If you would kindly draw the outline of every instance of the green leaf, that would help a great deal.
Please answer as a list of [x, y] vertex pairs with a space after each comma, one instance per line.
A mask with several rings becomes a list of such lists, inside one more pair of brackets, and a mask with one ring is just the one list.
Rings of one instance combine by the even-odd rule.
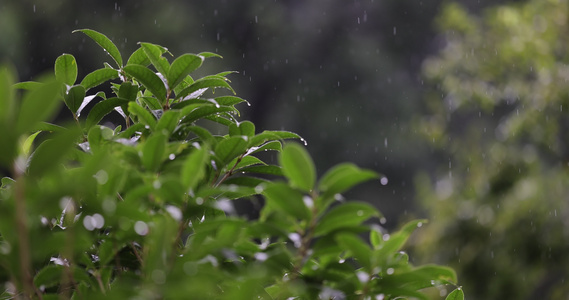
[[303, 196], [300, 192], [283, 183], [272, 183], [265, 188], [263, 192], [267, 200], [267, 205], [273, 208], [283, 212], [295, 218], [306, 220], [310, 219], [310, 212], [304, 203]]
[[188, 131], [192, 132], [197, 135], [196, 136], [200, 138], [202, 142], [209, 145], [210, 146], [214, 146], [215, 142], [216, 143], [215, 139], [211, 133], [206, 129], [202, 127], [198, 126], [190, 126], [186, 128], [188, 129]]
[[244, 136], [251, 137], [255, 135], [255, 126], [252, 122], [248, 121], [244, 121], [237, 124], [231, 124], [229, 127], [229, 135], [232, 136]]
[[216, 57], [217, 58], [224, 58], [220, 55], [215, 53], [209, 52], [202, 52], [197, 55], [200, 56], [204, 58]]
[[350, 251], [352, 256], [369, 272], [371, 269], [371, 250], [369, 246], [361, 239], [357, 235], [349, 233], [339, 233], [335, 238], [339, 245], [345, 250]]
[[17, 124], [16, 133], [24, 133], [31, 129], [38, 123], [46, 120], [54, 116], [57, 111], [59, 104], [59, 100], [61, 96], [62, 84], [55, 81], [53, 82], [45, 83], [33, 90], [28, 92], [23, 99], [17, 119]]
[[152, 114], [147, 110], [135, 102], [129, 102], [128, 105], [128, 111], [132, 114], [138, 117], [139, 121], [144, 124], [148, 126], [152, 129], [154, 129], [156, 125], [156, 120]]
[[119, 98], [109, 98], [98, 103], [90, 110], [86, 120], [85, 127], [88, 131], [93, 125], [98, 124], [101, 119], [112, 111], [117, 107], [128, 104], [129, 102], [128, 100]]
[[[14, 75], [12, 71], [6, 67], [0, 67], [0, 127], [4, 121], [14, 118], [15, 103], [14, 98], [14, 92], [12, 87], [14, 80]], [[1, 129], [4, 131], [4, 128]]]
[[41, 286], [46, 287], [50, 287], [58, 285], [62, 278], [64, 269], [62, 265], [47, 265], [36, 274], [33, 280], [35, 286], [39, 288]]
[[445, 299], [446, 300], [464, 300], [464, 293], [461, 287], [459, 287], [456, 289], [448, 295]]
[[[219, 142], [216, 146], [214, 151], [217, 157], [224, 166], [226, 165], [239, 155], [245, 153], [247, 146], [247, 141], [243, 137], [239, 136], [237, 137], [229, 137]], [[221, 165], [217, 167], [222, 167]]]
[[65, 103], [70, 110], [74, 115], [77, 115], [77, 112], [81, 106], [84, 100], [86, 95], [86, 91], [84, 87], [81, 85], [76, 85], [72, 87], [71, 87], [67, 93], [64, 98]]
[[203, 61], [201, 57], [191, 54], [184, 54], [173, 61], [170, 68], [168, 75], [168, 80], [169, 88], [172, 90], [182, 82], [186, 76], [192, 72], [200, 67]]
[[228, 89], [234, 93], [235, 93], [232, 87], [228, 84], [226, 79], [222, 78], [214, 77], [207, 77], [196, 80], [193, 84], [181, 91], [176, 97], [179, 98], [183, 98], [192, 93], [201, 89], [208, 88], [224, 88]]
[[169, 73], [170, 65], [166, 58], [162, 57], [162, 52], [160, 47], [156, 45], [149, 43], [140, 43], [142, 49], [149, 59], [152, 64], [156, 69], [156, 70], [164, 76], [165, 79]]
[[56, 79], [61, 82], [67, 84], [65, 85], [71, 86], [76, 82], [77, 76], [78, 71], [76, 61], [73, 55], [67, 54], [63, 54], [57, 58], [55, 62], [55, 67], [54, 65]]
[[217, 107], [213, 105], [205, 105], [200, 107], [191, 109], [185, 109], [187, 108], [191, 108], [187, 106], [182, 109], [182, 115], [186, 115], [185, 116], [182, 121], [182, 123], [192, 123], [202, 118], [219, 113], [224, 112], [229, 112], [234, 110], [234, 108], [225, 106]]
[[28, 172], [30, 176], [38, 177], [49, 171], [59, 164], [63, 159], [74, 147], [81, 133], [81, 131], [77, 128], [73, 130], [69, 129], [60, 133], [56, 133], [55, 137], [40, 144], [31, 157]]
[[143, 48], [138, 49], [132, 53], [127, 62], [127, 65], [138, 65], [147, 66], [151, 63]]
[[[253, 177], [243, 176], [239, 176], [241, 177], [232, 177], [224, 181], [224, 184], [229, 185], [234, 185], [250, 187], [256, 187], [260, 184], [269, 182], [267, 180]], [[257, 192], [254, 194], [258, 194]]]
[[119, 51], [115, 44], [106, 36], [100, 33], [93, 30], [87, 29], [82, 29], [78, 30], [74, 30], [73, 33], [77, 32], [81, 32], [87, 35], [103, 48], [113, 59], [117, 64], [118, 68], [122, 67], [123, 62]]
[[379, 217], [380, 215], [378, 211], [370, 204], [362, 202], [347, 202], [339, 205], [333, 208], [323, 216], [317, 224], [314, 233], [315, 236], [325, 235], [336, 230], [347, 227], [358, 226], [366, 220], [374, 216]]
[[140, 65], [128, 65], [122, 69], [129, 75], [133, 77], [143, 85], [149, 91], [160, 100], [163, 106], [166, 99], [166, 89], [163, 81], [153, 72], [147, 68]]
[[401, 249], [415, 229], [421, 226], [428, 221], [423, 219], [421, 220], [416, 220], [409, 222], [402, 227], [399, 231], [395, 233], [390, 235], [388, 240], [379, 245], [378, 249], [374, 253], [374, 258], [378, 261], [384, 261], [391, 255], [392, 255]]
[[168, 133], [168, 135], [172, 134], [178, 124], [180, 115], [180, 111], [176, 110], [169, 110], [164, 112], [158, 121], [156, 125], [155, 131], [159, 131], [164, 130]]
[[21, 153], [25, 155], [27, 157], [31, 154], [33, 143], [38, 134], [42, 132], [43, 131], [38, 131], [34, 133], [27, 137], [21, 145], [20, 148]]
[[142, 154], [142, 162], [145, 168], [152, 171], [156, 172], [159, 168], [161, 164], [166, 157], [166, 148], [168, 137], [164, 133], [160, 132], [156, 132], [148, 138], [144, 144]]
[[137, 85], [136, 85], [131, 82], [123, 82], [120, 86], [119, 88], [118, 97], [132, 101], [136, 100], [139, 89]]
[[241, 98], [234, 96], [220, 96], [213, 99], [220, 105], [229, 106], [231, 106], [244, 102], [250, 105], [249, 102]]
[[253, 147], [258, 146], [268, 141], [272, 141], [288, 139], [302, 139], [300, 136], [292, 132], [284, 131], [270, 131], [266, 130], [254, 136], [250, 139], [249, 147]]
[[117, 70], [106, 68], [102, 68], [104, 69], [99, 69], [92, 72], [86, 75], [83, 79], [80, 84], [87, 90], [91, 88], [95, 87], [109, 80], [115, 79], [119, 77], [119, 74]]
[[208, 162], [209, 157], [208, 152], [206, 148], [200, 148], [193, 151], [185, 160], [182, 169], [181, 174], [182, 184], [189, 189], [194, 189], [197, 185], [202, 179], [205, 175], [205, 167]]
[[308, 152], [301, 146], [298, 144], [293, 143], [285, 145], [285, 146], [279, 156], [279, 162], [282, 166], [283, 172], [288, 179], [291, 185], [302, 190], [302, 191], [309, 192], [313, 189], [316, 178], [316, 173], [314, 164]]
[[355, 165], [350, 163], [344, 163], [336, 166], [331, 169], [323, 175], [319, 183], [319, 190], [327, 195], [333, 195], [338, 193], [342, 193], [360, 183], [371, 179], [378, 178], [378, 174], [368, 170], [362, 170]]
[[284, 176], [283, 172], [281, 167], [272, 165], [261, 166], [257, 165], [258, 166], [253, 166], [242, 168], [238, 170], [239, 172], [250, 173], [267, 174], [269, 175]]
[[270, 141], [272, 142], [268, 142], [260, 146], [256, 147], [252, 147], [248, 153], [249, 154], [265, 151], [275, 151], [279, 152], [282, 151], [282, 145], [280, 141]]

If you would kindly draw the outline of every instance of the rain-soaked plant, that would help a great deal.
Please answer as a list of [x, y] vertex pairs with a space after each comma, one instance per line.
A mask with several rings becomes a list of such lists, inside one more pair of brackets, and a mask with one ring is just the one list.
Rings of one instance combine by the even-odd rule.
[[[165, 47], [143, 42], [126, 62], [110, 39], [94, 30], [77, 30], [94, 40], [113, 60], [76, 83], [78, 71], [75, 57], [64, 53], [55, 61], [55, 77], [33, 82], [14, 83], [14, 74], [7, 66], [0, 69], [0, 164], [10, 175], [2, 178], [0, 196], [0, 298], [149, 299], [427, 299], [423, 290], [434, 287], [455, 286], [456, 276], [452, 269], [434, 265], [413, 267], [401, 250], [409, 236], [424, 220], [413, 221], [389, 236], [379, 224], [380, 213], [368, 203], [341, 200], [340, 194], [361, 182], [379, 178], [377, 173], [346, 163], [332, 167], [318, 181], [312, 159], [299, 143], [282, 143], [286, 139], [301, 139], [297, 134], [284, 131], [256, 131], [254, 123], [236, 120], [240, 113], [235, 106], [246, 101], [233, 95], [212, 94], [213, 90], [233, 90], [226, 79], [231, 71], [194, 79], [191, 75], [207, 58], [220, 56], [212, 53], [184, 54], [170, 62], [165, 56], [171, 55]], [[246, 219], [235, 212], [234, 199], [251, 199], [263, 204], [258, 218]], [[73, 122], [57, 125], [45, 122], [55, 114], [63, 101], [73, 116]], [[112, 113], [123, 117], [115, 128], [101, 125], [104, 117]], [[269, 164], [265, 150], [278, 153], [278, 165]], [[446, 299], [463, 299], [462, 289], [456, 288]], [[98, 87], [109, 81], [112, 97]]]

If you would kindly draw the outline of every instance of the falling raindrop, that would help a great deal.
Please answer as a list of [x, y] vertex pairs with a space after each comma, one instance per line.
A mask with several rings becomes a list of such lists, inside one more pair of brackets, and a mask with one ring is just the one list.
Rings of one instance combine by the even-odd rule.
[[388, 183], [388, 179], [387, 177], [383, 177], [380, 179], [380, 183], [383, 185], [387, 185]]
[[393, 35], [396, 35], [397, 34], [397, 30], [395, 26], [393, 28]]

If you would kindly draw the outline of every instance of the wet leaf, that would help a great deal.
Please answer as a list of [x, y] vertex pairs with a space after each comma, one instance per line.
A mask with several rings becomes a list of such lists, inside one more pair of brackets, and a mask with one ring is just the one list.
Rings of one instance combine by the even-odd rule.
[[215, 78], [202, 78], [197, 80], [192, 84], [188, 87], [181, 91], [176, 97], [179, 98], [183, 98], [192, 93], [198, 90], [206, 88], [223, 88], [228, 89], [234, 93], [235, 93], [233, 89], [227, 82], [225, 79], [221, 78], [213, 77]]
[[371, 268], [371, 250], [369, 246], [355, 234], [345, 233], [337, 234], [335, 238], [341, 248], [350, 252], [352, 257], [354, 257], [368, 272]]
[[160, 48], [156, 45], [149, 43], [140, 43], [142, 49], [158, 72], [162, 74], [165, 78], [169, 73], [170, 65], [166, 58], [162, 57], [162, 52]]
[[56, 59], [54, 68], [55, 72], [56, 79], [61, 82], [65, 84], [69, 86], [73, 86], [77, 78], [78, 69], [77, 68], [77, 64], [75, 59], [73, 55], [67, 54], [63, 54]]
[[64, 98], [65, 103], [71, 112], [75, 115], [76, 115], [84, 100], [86, 95], [86, 91], [84, 87], [81, 85], [77, 85], [72, 87], [71, 87], [67, 93]]
[[326, 195], [330, 196], [338, 193], [342, 193], [356, 185], [362, 182], [379, 177], [375, 172], [360, 169], [355, 165], [351, 163], [344, 163], [335, 166], [323, 175], [319, 183], [319, 190]]
[[240, 122], [237, 124], [231, 124], [229, 127], [229, 132], [230, 136], [245, 136], [250, 137], [254, 136], [255, 132], [255, 126], [252, 122], [248, 121], [242, 121], [244, 122]]
[[105, 35], [90, 29], [82, 29], [78, 30], [74, 30], [73, 33], [77, 32], [81, 32], [87, 35], [103, 48], [113, 59], [117, 64], [118, 68], [122, 67], [122, 59], [119, 51], [115, 44]]
[[138, 81], [149, 91], [160, 100], [161, 103], [164, 104], [166, 100], [166, 89], [163, 81], [153, 72], [147, 68], [140, 65], [126, 65], [123, 69], [127, 74], [133, 77]]
[[459, 287], [449, 294], [445, 299], [446, 300], [464, 300], [464, 293], [462, 289], [462, 288]]
[[117, 70], [106, 68], [102, 68], [104, 69], [99, 69], [92, 72], [86, 75], [80, 84], [87, 90], [97, 86], [109, 80], [115, 79], [119, 77], [119, 74]]
[[128, 105], [128, 111], [132, 114], [136, 116], [137, 116], [139, 121], [152, 129], [155, 128], [156, 124], [156, 120], [152, 114], [141, 106], [135, 102], [129, 102]]
[[209, 157], [208, 152], [206, 148], [202, 148], [196, 149], [185, 159], [182, 169], [181, 177], [183, 185], [189, 189], [195, 188], [205, 175], [205, 167], [208, 162]]
[[309, 192], [313, 189], [316, 178], [316, 173], [314, 163], [306, 150], [298, 144], [292, 143], [285, 145], [279, 157], [279, 162], [285, 175], [289, 180], [291, 186], [298, 188], [305, 192]]
[[117, 107], [128, 104], [129, 102], [128, 100], [119, 98], [109, 98], [98, 103], [90, 110], [86, 120], [85, 127], [87, 130], [98, 123], [105, 116], [115, 109]]
[[225, 165], [238, 156], [246, 152], [247, 145], [247, 141], [243, 137], [239, 136], [235, 137], [230, 137], [218, 142], [215, 148], [215, 153], [218, 159]]
[[379, 217], [380, 215], [376, 208], [367, 203], [361, 202], [347, 202], [339, 205], [333, 208], [323, 216], [317, 224], [314, 233], [315, 236], [325, 235], [331, 232], [342, 228], [355, 226], [359, 225], [371, 217]]
[[184, 79], [188, 75], [192, 72], [200, 67], [203, 61], [201, 57], [191, 54], [184, 54], [173, 61], [168, 74], [168, 80], [169, 88], [172, 90], [178, 86]]
[[160, 131], [165, 130], [168, 134], [169, 135], [173, 133], [177, 126], [179, 121], [180, 111], [174, 110], [169, 110], [164, 112], [158, 121], [158, 122], [155, 129], [156, 131]]

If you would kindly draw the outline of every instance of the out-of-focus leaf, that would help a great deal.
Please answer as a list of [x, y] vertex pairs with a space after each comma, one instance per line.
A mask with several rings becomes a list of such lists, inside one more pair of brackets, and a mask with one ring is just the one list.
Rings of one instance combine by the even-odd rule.
[[218, 159], [225, 165], [238, 156], [246, 152], [247, 142], [242, 136], [237, 136], [235, 137], [229, 137], [219, 142], [216, 146], [214, 151]]
[[51, 287], [57, 285], [61, 281], [64, 269], [64, 267], [60, 265], [48, 265], [39, 271], [35, 276], [33, 281], [35, 286], [39, 288], [40, 286], [47, 287]]
[[[13, 72], [7, 67], [0, 67], [0, 127], [4, 121], [14, 118], [15, 105], [13, 88], [14, 76]], [[2, 128], [2, 131], [7, 130], [7, 128]]]
[[208, 152], [206, 148], [202, 148], [196, 149], [185, 159], [182, 169], [181, 177], [183, 185], [190, 189], [195, 188], [198, 183], [202, 180], [205, 174], [205, 166], [208, 162], [209, 157]]
[[156, 124], [156, 120], [152, 114], [141, 106], [139, 105], [135, 102], [129, 102], [128, 104], [128, 108], [129, 112], [137, 116], [138, 117], [140, 122], [150, 127], [151, 128], [155, 128]]
[[285, 213], [295, 218], [306, 220], [310, 219], [310, 213], [304, 202], [302, 194], [283, 183], [273, 183], [266, 187], [263, 192], [267, 199], [267, 204], [277, 210]]
[[67, 93], [64, 97], [65, 103], [70, 110], [75, 116], [76, 114], [84, 100], [85, 99], [86, 91], [84, 87], [80, 85], [76, 85], [76, 86], [71, 87]]
[[43, 84], [34, 90], [28, 92], [24, 97], [17, 119], [17, 126], [16, 131], [19, 133], [24, 133], [33, 128], [38, 123], [46, 120], [52, 117], [57, 111], [62, 89], [62, 84], [58, 82], [54, 81]]
[[118, 68], [122, 67], [123, 62], [119, 51], [115, 44], [106, 36], [96, 31], [88, 29], [81, 29], [79, 30], [74, 30], [73, 33], [77, 32], [81, 32], [87, 35], [103, 48], [113, 59], [117, 64]]
[[340, 234], [336, 235], [336, 240], [344, 250], [350, 251], [353, 256], [358, 262], [360, 264], [369, 271], [371, 270], [371, 250], [369, 246], [355, 234], [345, 233]]
[[179, 121], [180, 111], [174, 110], [169, 110], [164, 112], [158, 121], [155, 130], [158, 131], [165, 130], [170, 136], [175, 129], [178, 124]]
[[126, 65], [123, 69], [127, 74], [133, 77], [143, 85], [149, 91], [160, 100], [161, 103], [164, 104], [166, 100], [166, 89], [164, 83], [157, 75], [147, 68], [140, 65]]
[[92, 72], [86, 75], [83, 79], [80, 84], [87, 90], [91, 88], [95, 87], [109, 80], [115, 79], [119, 77], [119, 74], [117, 70], [106, 68], [102, 68], [104, 69], [99, 69]]
[[156, 132], [148, 138], [144, 144], [143, 148], [142, 157], [142, 161], [145, 168], [152, 171], [157, 171], [160, 166], [162, 162], [166, 157], [166, 151], [167, 137], [164, 133], [160, 132]]
[[192, 72], [200, 67], [203, 61], [201, 57], [191, 54], [184, 54], [173, 61], [170, 68], [168, 75], [168, 80], [169, 88], [172, 90], [182, 82], [186, 76]]
[[333, 208], [322, 217], [316, 226], [314, 234], [316, 236], [324, 235], [341, 228], [355, 226], [359, 225], [366, 220], [374, 216], [379, 217], [380, 215], [378, 211], [370, 204], [362, 202], [347, 202], [339, 205]]
[[38, 134], [42, 132], [40, 131], [38, 131], [28, 136], [24, 141], [20, 147], [20, 149], [21, 153], [25, 155], [26, 157], [30, 155], [32, 150], [33, 143]]
[[74, 128], [56, 134], [55, 137], [40, 144], [33, 154], [31, 158], [28, 172], [30, 176], [38, 177], [44, 174], [60, 163], [63, 159], [72, 149], [74, 147], [81, 132], [78, 128]]
[[302, 146], [293, 143], [293, 144], [286, 144], [279, 156], [279, 162], [282, 166], [283, 172], [290, 181], [291, 185], [304, 191], [309, 192], [313, 189], [316, 178], [316, 173], [313, 161], [307, 151]]
[[428, 221], [423, 219], [421, 220], [416, 220], [409, 222], [402, 227], [398, 232], [391, 234], [387, 240], [380, 244], [379, 249], [374, 251], [374, 258], [378, 261], [385, 261], [386, 258], [398, 251], [402, 248], [410, 236], [416, 228], [420, 227]]
[[128, 104], [129, 102], [128, 100], [119, 98], [109, 98], [98, 103], [90, 110], [86, 120], [85, 127], [87, 130], [97, 123], [105, 116], [111, 112], [116, 107]]
[[55, 76], [57, 80], [69, 86], [71, 86], [76, 82], [77, 76], [78, 71], [76, 61], [73, 55], [67, 54], [63, 54], [56, 59], [54, 68], [55, 72]]
[[40, 86], [41, 86], [41, 84], [40, 82], [30, 81], [26, 81], [22, 82], [19, 82], [14, 84], [13, 87], [14, 89], [27, 90], [32, 90]]
[[345, 163], [335, 166], [323, 175], [319, 183], [319, 190], [326, 195], [333, 195], [338, 193], [342, 193], [351, 188], [355, 185], [371, 179], [378, 178], [378, 174], [372, 171], [359, 169], [356, 165], [349, 163]]

